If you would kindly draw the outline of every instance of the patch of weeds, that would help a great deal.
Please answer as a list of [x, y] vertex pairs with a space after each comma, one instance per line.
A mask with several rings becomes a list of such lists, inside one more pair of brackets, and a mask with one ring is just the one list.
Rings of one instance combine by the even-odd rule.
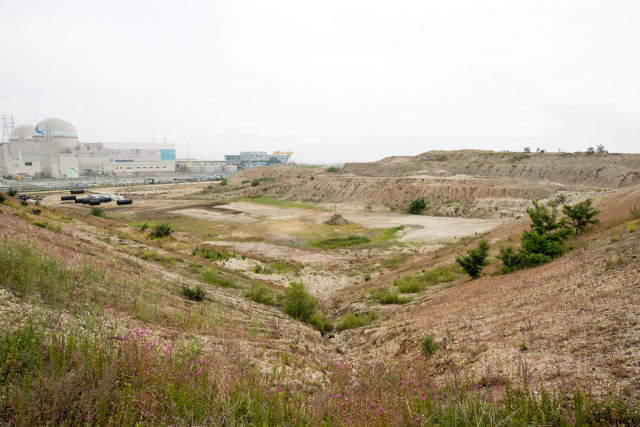
[[399, 227], [394, 227], [386, 229], [381, 233], [377, 235], [375, 239], [381, 241], [385, 241], [393, 239], [397, 237], [397, 233], [405, 228], [405, 226], [397, 226]]
[[381, 266], [386, 269], [390, 269], [391, 270], [396, 268], [400, 265], [407, 261], [411, 256], [412, 255], [406, 254], [402, 254], [402, 255], [388, 259], [384, 259], [380, 261]]
[[429, 334], [424, 336], [420, 340], [420, 350], [423, 356], [427, 359], [433, 357], [436, 353], [439, 347], [438, 343], [435, 340], [435, 334]]
[[409, 293], [417, 293], [421, 291], [426, 287], [433, 283], [429, 280], [423, 275], [419, 276], [406, 276], [399, 279], [394, 280], [394, 284], [397, 288], [399, 292], [404, 294]]
[[259, 283], [253, 283], [250, 289], [245, 293], [245, 297], [255, 302], [271, 306], [275, 304], [275, 299], [274, 294], [265, 284]]
[[364, 281], [366, 282], [370, 280], [371, 278], [371, 274], [368, 273], [364, 275]]
[[635, 221], [629, 223], [627, 227], [627, 231], [631, 233], [631, 232], [635, 232], [637, 228], [637, 225]]
[[272, 271], [268, 266], [259, 264], [254, 267], [253, 272], [259, 274], [270, 274], [273, 272]]
[[241, 184], [246, 184], [252, 182], [249, 180], [245, 180], [241, 181]]
[[457, 279], [460, 270], [458, 266], [441, 266], [425, 272], [426, 279], [435, 283], [446, 283], [451, 282]]
[[37, 209], [32, 209], [32, 213], [37, 214], [35, 215], [40, 215], [42, 211], [40, 210], [42, 209], [35, 208]]
[[177, 261], [173, 258], [168, 256], [164, 256], [159, 254], [155, 251], [143, 251], [137, 255], [140, 258], [147, 261], [153, 261], [163, 263], [163, 264], [174, 265]]
[[617, 242], [619, 240], [619, 236], [612, 236], [610, 239], [611, 242]]
[[350, 313], [342, 317], [335, 328], [339, 331], [358, 328], [369, 325], [373, 320], [377, 319], [378, 315], [374, 312], [364, 314], [358, 314]]
[[348, 236], [346, 237], [339, 237], [312, 241], [307, 245], [314, 247], [325, 249], [331, 249], [347, 247], [354, 246], [362, 244], [372, 242], [368, 237], [360, 236]]
[[194, 288], [190, 288], [188, 285], [183, 285], [181, 291], [182, 295], [189, 300], [199, 302], [203, 301], [206, 297], [206, 293], [202, 286], [198, 285]]
[[227, 260], [231, 258], [235, 257], [235, 253], [226, 251], [212, 247], [197, 247], [192, 253], [192, 255], [196, 256], [212, 261], [212, 262], [220, 260]]
[[218, 272], [214, 267], [210, 269], [205, 271], [201, 275], [201, 281], [218, 287], [227, 288], [240, 288], [232, 279], [221, 277]]
[[339, 172], [340, 170], [340, 168], [336, 167], [330, 167], [324, 170], [327, 172]]
[[405, 304], [411, 301], [412, 299], [408, 297], [401, 296], [395, 292], [391, 292], [386, 289], [379, 289], [371, 293], [371, 297], [379, 303], [384, 305], [393, 304]]
[[28, 204], [29, 203], [23, 200], [19, 203], [24, 207], [26, 207]]
[[526, 343], [521, 343], [519, 346], [520, 351], [522, 351], [523, 352], [528, 350], [528, 345], [527, 347]]

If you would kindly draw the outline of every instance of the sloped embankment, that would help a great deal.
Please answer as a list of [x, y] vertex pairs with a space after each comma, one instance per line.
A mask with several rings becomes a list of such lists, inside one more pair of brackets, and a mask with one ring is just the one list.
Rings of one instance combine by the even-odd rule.
[[604, 188], [619, 188], [640, 183], [640, 154], [595, 154], [589, 155], [582, 153], [510, 153], [484, 152], [471, 150], [459, 151], [432, 151], [411, 157], [391, 157], [370, 163], [347, 163], [340, 172], [365, 176], [407, 176], [419, 174], [449, 176], [461, 174], [472, 176], [494, 178], [509, 178], [532, 182], [547, 181], [572, 186]]

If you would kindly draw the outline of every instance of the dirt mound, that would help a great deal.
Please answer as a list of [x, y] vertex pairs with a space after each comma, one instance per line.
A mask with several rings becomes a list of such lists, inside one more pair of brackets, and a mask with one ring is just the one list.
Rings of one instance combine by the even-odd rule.
[[329, 220], [325, 222], [325, 224], [332, 225], [337, 225], [339, 226], [346, 225], [350, 224], [350, 222], [343, 218], [340, 214], [337, 214], [332, 216]]

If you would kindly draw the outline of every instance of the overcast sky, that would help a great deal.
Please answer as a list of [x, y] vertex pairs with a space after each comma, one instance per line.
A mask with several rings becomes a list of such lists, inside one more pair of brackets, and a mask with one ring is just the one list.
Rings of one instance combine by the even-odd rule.
[[164, 139], [177, 145], [178, 157], [186, 157], [188, 142], [191, 158], [222, 159], [222, 155], [252, 150], [294, 150], [294, 160], [310, 163], [370, 161], [393, 155], [413, 155], [434, 149], [468, 148], [521, 151], [524, 145], [555, 151], [584, 151], [589, 145], [603, 144], [611, 152], [640, 152], [640, 1], [404, 1], [342, 0], [118, 1], [70, 1], [0, 0], [0, 35], [3, 39], [0, 72], [0, 114], [13, 114], [17, 124], [34, 123], [53, 116], [73, 123], [82, 142], [160, 142]]

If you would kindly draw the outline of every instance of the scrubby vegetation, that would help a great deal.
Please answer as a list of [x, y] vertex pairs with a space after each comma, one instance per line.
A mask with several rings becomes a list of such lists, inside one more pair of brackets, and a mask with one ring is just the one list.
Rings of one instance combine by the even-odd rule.
[[251, 300], [258, 303], [268, 305], [275, 305], [275, 300], [274, 293], [265, 285], [261, 283], [253, 283], [251, 287], [245, 294], [246, 297]]
[[456, 257], [456, 261], [462, 268], [462, 269], [474, 279], [480, 277], [482, 271], [489, 263], [487, 259], [488, 257], [490, 248], [489, 243], [485, 238], [479, 242], [479, 247], [467, 250], [467, 255], [459, 257]]
[[192, 253], [192, 255], [200, 257], [209, 260], [213, 262], [221, 260], [227, 260], [231, 258], [235, 257], [235, 253], [226, 251], [224, 249], [220, 249], [213, 247], [197, 247]]
[[107, 218], [107, 216], [103, 209], [100, 207], [92, 207], [89, 213], [89, 215], [98, 217], [103, 218]]
[[330, 167], [324, 170], [327, 172], [331, 172], [329, 173], [338, 172], [340, 171], [340, 168], [336, 167]]
[[427, 359], [433, 357], [436, 353], [439, 347], [438, 343], [435, 340], [434, 334], [429, 334], [424, 336], [420, 340], [420, 350], [423, 356]]
[[182, 295], [189, 300], [199, 302], [204, 300], [206, 296], [205, 290], [199, 285], [194, 288], [188, 287], [190, 286], [183, 285], [182, 290]]
[[371, 293], [371, 297], [379, 303], [384, 305], [391, 304], [405, 304], [411, 302], [411, 298], [402, 296], [401, 297], [398, 293], [392, 292], [386, 289], [379, 289]]
[[354, 246], [362, 244], [372, 242], [368, 237], [360, 236], [348, 236], [346, 237], [339, 237], [324, 239], [317, 240], [309, 242], [309, 246], [314, 247], [325, 249], [333, 249]]
[[600, 212], [592, 207], [593, 199], [588, 199], [573, 206], [567, 205], [563, 206], [563, 213], [570, 219], [577, 234], [581, 234], [590, 226], [599, 224], [599, 220], [595, 218]]
[[161, 238], [170, 236], [173, 232], [174, 230], [168, 223], [164, 223], [162, 224], [158, 224], [153, 227], [150, 234], [152, 237]]
[[201, 281], [218, 287], [225, 288], [236, 288], [240, 287], [231, 279], [226, 277], [221, 277], [217, 270], [213, 266], [208, 270], [204, 271], [201, 275]]
[[340, 331], [357, 328], [369, 325], [369, 324], [379, 316], [374, 312], [369, 313], [350, 313], [342, 317], [336, 325], [336, 329]]
[[331, 323], [323, 315], [317, 311], [318, 305], [317, 301], [308, 291], [306, 285], [302, 282], [292, 282], [283, 292], [280, 300], [283, 312], [297, 320], [302, 322], [311, 324], [322, 333], [330, 331], [333, 327]]

